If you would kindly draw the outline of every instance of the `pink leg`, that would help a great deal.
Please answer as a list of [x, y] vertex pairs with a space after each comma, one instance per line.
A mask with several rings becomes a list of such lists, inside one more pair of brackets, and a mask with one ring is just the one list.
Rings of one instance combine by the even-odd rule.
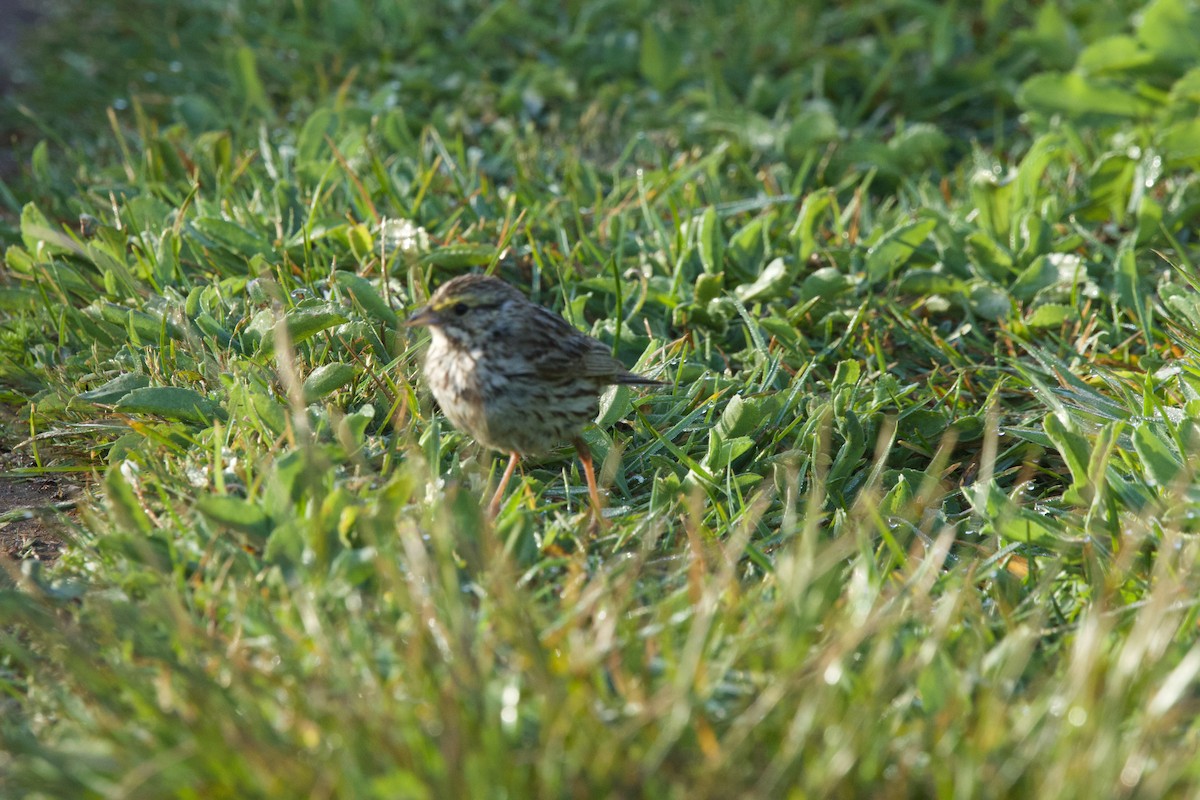
[[488, 506], [488, 514], [489, 518], [493, 519], [497, 516], [506, 487], [512, 476], [520, 457], [521, 456], [515, 451], [510, 454], [510, 459], [497, 488]]
[[593, 533], [597, 531], [603, 521], [601, 514], [602, 504], [596, 480], [592, 455], [586, 443], [582, 438], [577, 438], [574, 443], [585, 474], [592, 508], [592, 520], [590, 528]]

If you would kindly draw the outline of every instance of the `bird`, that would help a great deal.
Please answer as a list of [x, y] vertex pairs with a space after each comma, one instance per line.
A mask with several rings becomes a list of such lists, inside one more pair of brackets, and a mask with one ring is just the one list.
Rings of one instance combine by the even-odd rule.
[[451, 424], [485, 447], [509, 455], [508, 463], [488, 506], [489, 518], [496, 518], [507, 486], [521, 457], [544, 453], [563, 441], [573, 444], [583, 468], [592, 508], [592, 529], [600, 524], [601, 504], [591, 452], [580, 433], [598, 414], [598, 396], [608, 385], [655, 386], [663, 382], [631, 372], [602, 342], [579, 331], [558, 314], [534, 302], [511, 284], [490, 275], [468, 274], [453, 278], [436, 290], [427, 303], [405, 320], [406, 327], [428, 327], [432, 335], [422, 369], [429, 389]]

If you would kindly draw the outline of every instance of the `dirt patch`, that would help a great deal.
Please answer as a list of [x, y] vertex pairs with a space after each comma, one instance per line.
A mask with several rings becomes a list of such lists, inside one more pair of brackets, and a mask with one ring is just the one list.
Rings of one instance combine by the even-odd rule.
[[25, 479], [0, 477], [0, 555], [16, 560], [33, 558], [44, 561], [57, 559], [65, 545], [61, 534], [62, 524], [59, 513], [74, 514], [74, 499], [77, 493], [75, 486], [44, 477]]

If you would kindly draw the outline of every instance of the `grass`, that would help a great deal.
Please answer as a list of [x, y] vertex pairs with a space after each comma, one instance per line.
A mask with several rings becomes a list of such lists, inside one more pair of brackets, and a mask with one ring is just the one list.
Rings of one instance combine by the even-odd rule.
[[[88, 475], [88, 494], [57, 563], [6, 563], [0, 588], [0, 795], [25, 797], [1178, 796], [1200, 787], [1195, 449], [1200, 431], [1200, 311], [1194, 230], [1200, 214], [1197, 25], [1187, 2], [946, 5], [896, 2], [652, 4], [623, 0], [544, 4], [180, 3], [164, 14], [157, 4], [123, 0], [100, 8], [68, 1], [26, 44], [32, 79], [7, 98], [1, 126], [29, 166], [1, 184], [0, 374], [15, 475]], [[609, 484], [610, 527], [589, 539], [582, 478], [565, 453], [525, 467], [494, 525], [479, 510], [497, 465], [441, 419], [420, 385], [418, 340], [396, 323], [441, 281], [469, 270], [490, 270], [519, 285], [671, 388], [607, 396], [589, 439]]]

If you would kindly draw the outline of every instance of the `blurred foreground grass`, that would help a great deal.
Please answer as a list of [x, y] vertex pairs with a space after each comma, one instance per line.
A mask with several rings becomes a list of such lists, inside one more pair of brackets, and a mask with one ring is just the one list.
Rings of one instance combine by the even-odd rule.
[[[1165, 796], [1197, 791], [1197, 446], [1200, 388], [1196, 250], [1200, 17], [1190, 2], [1003, 4], [634, 3], [212, 3], [182, 3], [64, 4], [23, 54], [30, 70], [5, 105], [2, 127], [30, 167], [0, 187], [5, 268], [0, 288], [0, 377], [21, 475], [92, 474], [91, 497], [58, 564], [6, 563], [0, 597], [0, 794], [26, 797], [869, 796]], [[419, 346], [396, 321], [449, 275], [486, 268], [518, 284], [672, 388], [607, 396], [590, 442], [609, 474], [611, 529], [587, 542], [581, 478], [567, 459], [530, 465], [493, 527], [478, 511], [493, 461], [439, 420], [416, 377]]]

